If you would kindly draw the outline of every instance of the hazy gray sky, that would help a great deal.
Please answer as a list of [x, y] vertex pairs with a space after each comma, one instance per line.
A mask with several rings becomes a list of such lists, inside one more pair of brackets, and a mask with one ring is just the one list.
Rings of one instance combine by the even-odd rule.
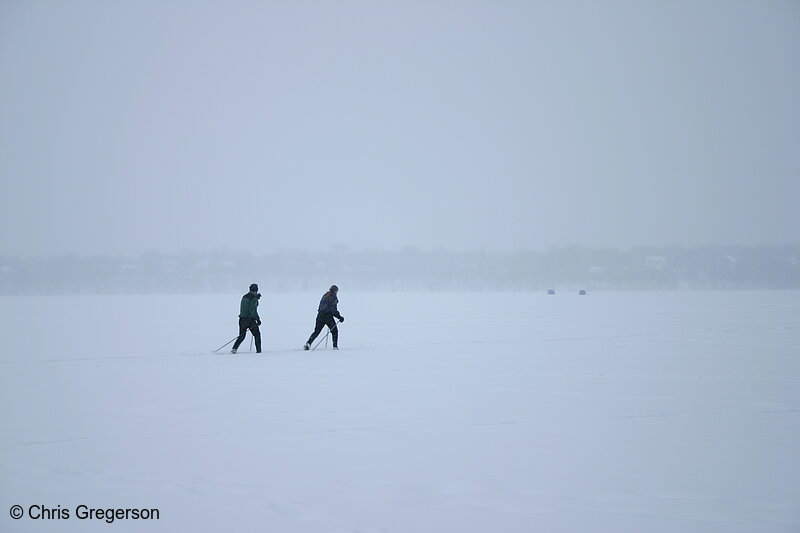
[[356, 247], [444, 246], [454, 249], [534, 249], [569, 243], [598, 246], [797, 243], [800, 239], [800, 2], [794, 1], [335, 1], [2, 1], [0, 8], [0, 254], [125, 253], [225, 247], [266, 251], [284, 247], [310, 249], [341, 243]]

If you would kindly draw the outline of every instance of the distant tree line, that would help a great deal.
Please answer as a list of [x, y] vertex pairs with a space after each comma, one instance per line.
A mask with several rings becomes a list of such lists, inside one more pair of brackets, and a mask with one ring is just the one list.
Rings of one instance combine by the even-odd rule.
[[133, 257], [67, 255], [42, 258], [28, 258], [0, 255], [0, 294], [155, 293], [201, 293], [240, 292], [252, 282], [258, 282], [263, 291], [280, 292], [320, 290], [333, 282], [352, 290], [440, 291], [545, 290], [550, 288], [575, 290], [660, 289], [777, 289], [800, 288], [800, 245], [779, 246], [715, 246], [691, 248], [675, 247], [641, 247], [628, 250], [561, 247], [542, 252], [526, 251], [504, 253], [479, 251], [461, 252], [407, 248], [395, 251], [357, 251], [343, 247], [321, 252], [286, 251], [261, 254], [224, 250], [210, 252], [148, 253]]

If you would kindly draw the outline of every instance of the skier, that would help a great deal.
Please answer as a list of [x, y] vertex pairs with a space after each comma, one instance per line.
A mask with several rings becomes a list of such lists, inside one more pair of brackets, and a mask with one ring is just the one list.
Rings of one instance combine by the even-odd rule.
[[338, 318], [340, 322], [344, 322], [344, 318], [339, 312], [337, 308], [338, 300], [337, 294], [339, 289], [336, 285], [332, 285], [329, 290], [322, 297], [319, 306], [314, 330], [307, 342], [303, 347], [304, 350], [309, 350], [312, 343], [320, 333], [324, 326], [326, 325], [330, 328], [334, 350], [338, 350], [338, 328], [334, 318]]
[[256, 352], [261, 354], [261, 339], [259, 327], [261, 325], [261, 321], [257, 311], [258, 303], [261, 295], [258, 291], [258, 287], [255, 283], [250, 285], [249, 292], [242, 297], [240, 306], [239, 323], [239, 335], [233, 346], [231, 353], [236, 354], [238, 348], [245, 338], [248, 329], [252, 334], [255, 341]]

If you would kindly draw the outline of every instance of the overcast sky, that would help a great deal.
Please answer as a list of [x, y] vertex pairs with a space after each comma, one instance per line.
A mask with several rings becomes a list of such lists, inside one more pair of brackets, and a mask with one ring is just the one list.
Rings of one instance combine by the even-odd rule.
[[328, 249], [333, 243], [359, 248], [437, 247], [498, 250], [537, 249], [566, 244], [600, 246], [798, 243], [800, 212], [800, 2], [794, 1], [383, 1], [0, 1], [0, 253], [27, 255], [122, 253], [230, 248], [265, 252], [283, 248]]

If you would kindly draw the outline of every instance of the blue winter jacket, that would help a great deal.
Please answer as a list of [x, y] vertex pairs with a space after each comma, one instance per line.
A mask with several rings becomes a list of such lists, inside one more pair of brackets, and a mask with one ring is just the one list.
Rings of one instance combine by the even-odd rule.
[[324, 313], [328, 313], [332, 315], [337, 318], [342, 318], [337, 308], [338, 300], [336, 294], [331, 292], [327, 292], [322, 298], [319, 305], [318, 312]]

